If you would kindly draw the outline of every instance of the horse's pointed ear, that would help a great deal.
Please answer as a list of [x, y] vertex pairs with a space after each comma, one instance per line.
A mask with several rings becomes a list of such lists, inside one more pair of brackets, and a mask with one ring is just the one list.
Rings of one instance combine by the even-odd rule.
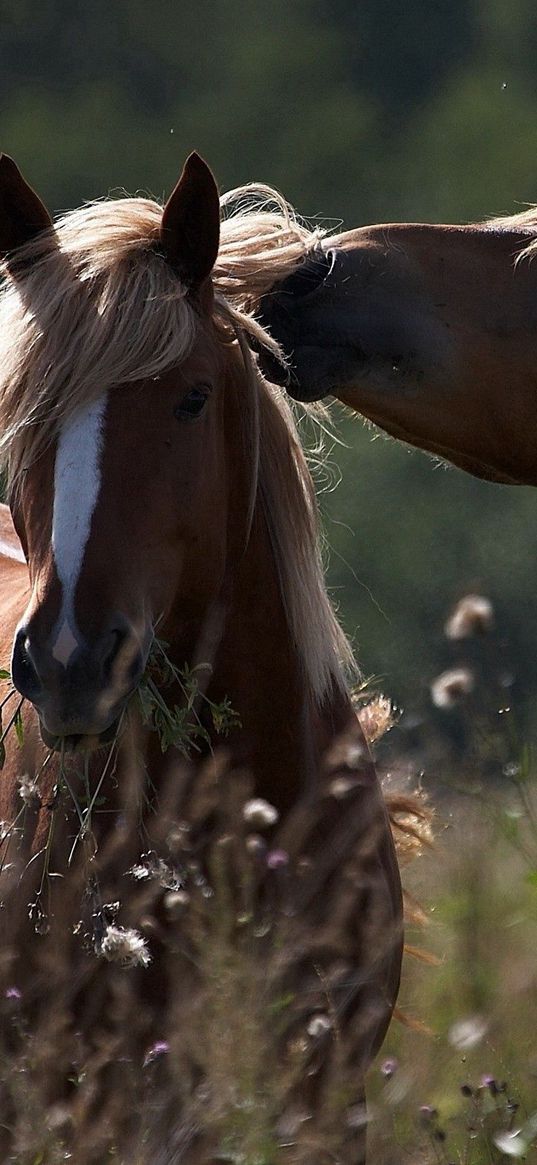
[[181, 176], [164, 208], [160, 232], [160, 244], [166, 258], [187, 285], [197, 291], [211, 273], [218, 255], [220, 227], [220, 212], [218, 190], [211, 170], [197, 152], [192, 152], [187, 159]]
[[0, 256], [4, 257], [10, 254], [42, 232], [52, 227], [52, 221], [49, 213], [38, 196], [24, 179], [15, 162], [7, 154], [0, 154]]

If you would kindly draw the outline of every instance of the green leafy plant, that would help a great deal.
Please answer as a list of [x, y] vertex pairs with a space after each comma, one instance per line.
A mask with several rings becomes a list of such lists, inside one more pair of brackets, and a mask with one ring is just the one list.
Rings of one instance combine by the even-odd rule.
[[[191, 669], [186, 663], [180, 670], [170, 659], [169, 646], [165, 641], [155, 638], [150, 651], [147, 666], [136, 691], [144, 723], [157, 732], [163, 753], [173, 746], [186, 758], [199, 749], [201, 743], [210, 744], [212, 728], [217, 734], [225, 736], [230, 729], [239, 725], [240, 720], [227, 698], [217, 704], [208, 697], [204, 689], [211, 670], [209, 664], [200, 664]], [[164, 691], [173, 692], [174, 700], [171, 706], [163, 694]], [[180, 703], [175, 702], [177, 695], [182, 699]]]

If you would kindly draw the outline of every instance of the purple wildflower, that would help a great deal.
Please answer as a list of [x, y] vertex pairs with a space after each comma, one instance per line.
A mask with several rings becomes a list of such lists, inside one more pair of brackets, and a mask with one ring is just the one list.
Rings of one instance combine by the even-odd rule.
[[169, 1052], [170, 1046], [168, 1042], [164, 1040], [158, 1040], [147, 1051], [143, 1062], [144, 1068]]
[[266, 860], [267, 868], [271, 870], [278, 870], [286, 867], [289, 862], [289, 855], [284, 849], [273, 849], [267, 855]]
[[15, 986], [11, 986], [6, 989], [4, 995], [7, 1000], [20, 1001], [22, 998], [22, 993], [19, 988]]

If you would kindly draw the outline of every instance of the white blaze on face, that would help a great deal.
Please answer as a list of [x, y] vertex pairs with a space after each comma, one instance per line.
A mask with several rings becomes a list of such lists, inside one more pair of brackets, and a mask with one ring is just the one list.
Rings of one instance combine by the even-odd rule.
[[74, 610], [74, 597], [83, 562], [93, 515], [100, 491], [102, 448], [102, 433], [108, 395], [104, 394], [95, 401], [85, 406], [68, 419], [61, 429], [56, 450], [52, 534], [52, 547], [58, 577], [62, 587], [62, 604], [56, 627], [56, 636], [52, 651], [53, 657], [65, 667], [74, 651], [83, 641], [77, 628]]

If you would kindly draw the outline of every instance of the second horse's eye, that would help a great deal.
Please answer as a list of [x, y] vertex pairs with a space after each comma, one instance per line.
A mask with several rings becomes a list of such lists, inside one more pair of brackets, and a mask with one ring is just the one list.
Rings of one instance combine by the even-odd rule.
[[211, 391], [209, 385], [202, 384], [192, 388], [174, 409], [174, 416], [180, 420], [184, 419], [188, 420], [197, 418], [201, 413], [207, 401]]

